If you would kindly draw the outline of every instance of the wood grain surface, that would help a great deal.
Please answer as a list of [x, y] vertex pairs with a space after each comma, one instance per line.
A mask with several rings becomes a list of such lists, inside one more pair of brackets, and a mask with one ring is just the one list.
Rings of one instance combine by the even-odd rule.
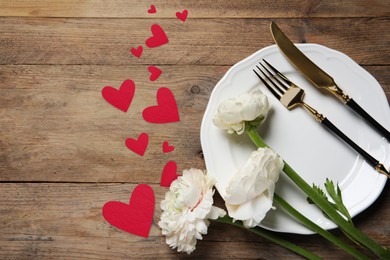
[[[0, 1], [0, 259], [133, 259], [146, 258], [179, 259], [184, 258], [207, 259], [300, 259], [297, 255], [243, 230], [216, 223], [211, 224], [208, 235], [198, 242], [196, 251], [190, 255], [178, 253], [168, 247], [157, 225], [161, 211], [159, 205], [167, 189], [159, 186], [161, 171], [169, 160], [175, 160], [179, 171], [192, 167], [205, 168], [199, 137], [200, 124], [211, 92], [215, 85], [232, 65], [258, 50], [273, 43], [269, 30], [270, 20], [276, 21], [294, 42], [322, 44], [347, 54], [375, 77], [382, 86], [386, 96], [390, 101], [390, 2], [385, 0], [329, 1], [260, 1], [206, 0], [190, 1], [168, 0], [143, 1], [133, 0], [69, 1], [47, 0]], [[111, 226], [102, 218], [101, 209], [105, 202], [112, 200], [127, 202], [135, 186], [140, 183], [150, 184], [155, 191], [156, 201], [152, 228], [148, 239], [129, 234]], [[371, 207], [356, 217], [357, 226], [383, 246], [390, 247], [390, 188], [388, 183], [381, 196]], [[155, 92], [162, 86], [170, 87], [177, 100], [181, 121], [177, 123], [156, 125], [145, 122], [141, 115], [145, 107], [155, 103]], [[132, 79], [136, 84], [136, 94], [128, 112], [124, 113], [110, 106], [101, 96], [103, 86], [119, 87], [125, 79]], [[316, 235], [281, 235], [327, 259], [349, 259], [348, 255]], [[154, 49], [146, 48], [139, 59], [130, 54], [130, 48], [145, 44], [152, 24], [161, 24], [169, 38], [169, 44]], [[125, 138], [135, 138], [142, 132], [148, 132], [150, 141], [146, 154], [142, 158], [128, 150], [124, 144]], [[164, 72], [157, 81], [151, 83], [147, 69], [149, 65], [156, 65]], [[175, 151], [166, 154], [162, 153], [162, 143], [167, 140], [175, 146]], [[189, 11], [188, 19], [181, 23], [174, 14], [185, 9]], [[152, 3], [157, 7], [157, 14], [146, 13]], [[223, 206], [223, 201], [217, 196], [217, 204]], [[334, 234], [342, 235], [335, 229]]]

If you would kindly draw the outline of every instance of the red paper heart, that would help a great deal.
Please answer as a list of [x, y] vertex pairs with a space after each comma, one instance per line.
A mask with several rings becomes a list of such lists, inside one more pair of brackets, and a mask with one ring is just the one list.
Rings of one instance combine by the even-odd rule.
[[165, 166], [162, 173], [160, 184], [160, 186], [165, 187], [170, 187], [171, 183], [178, 178], [177, 171], [177, 164], [173, 161], [169, 161]]
[[147, 47], [152, 48], [158, 47], [165, 44], [169, 42], [169, 41], [163, 29], [157, 24], [153, 24], [151, 27], [152, 35], [151, 37], [147, 39], [145, 43], [146, 43]]
[[122, 84], [118, 90], [110, 86], [107, 86], [102, 89], [102, 95], [105, 100], [112, 105], [117, 108], [123, 111], [123, 112], [127, 112], [128, 109], [131, 103], [134, 96], [135, 90], [135, 85], [133, 81], [131, 80], [125, 80]]
[[133, 48], [131, 49], [131, 53], [138, 58], [140, 58], [143, 52], [143, 47], [141, 46], [136, 47], [138, 48]]
[[187, 18], [188, 14], [188, 10], [184, 10], [181, 12], [176, 12], [176, 17], [182, 21], [185, 22]]
[[168, 141], [165, 141], [163, 144], [163, 153], [167, 153], [172, 151], [176, 148], [173, 146], [169, 145]]
[[151, 5], [149, 11], [148, 9], [148, 13], [152, 14], [156, 13], [156, 9], [155, 5]]
[[157, 90], [157, 101], [158, 105], [145, 108], [142, 113], [144, 120], [151, 123], [170, 123], [180, 121], [177, 105], [173, 94], [169, 88], [163, 87]]
[[102, 213], [105, 220], [113, 226], [127, 232], [147, 238], [148, 237], [152, 222], [154, 213], [154, 206], [155, 200], [153, 188], [145, 184], [138, 184], [131, 195], [129, 204], [115, 201], [110, 201], [105, 204], [102, 209]]
[[151, 81], [154, 81], [158, 79], [162, 73], [162, 72], [163, 71], [158, 68], [154, 66], [149, 66], [148, 69], [149, 72], [151, 73], [150, 78]]
[[129, 138], [126, 139], [125, 144], [127, 147], [129, 149], [138, 154], [142, 156], [144, 155], [148, 145], [148, 142], [149, 138], [147, 133], [141, 133], [137, 139]]

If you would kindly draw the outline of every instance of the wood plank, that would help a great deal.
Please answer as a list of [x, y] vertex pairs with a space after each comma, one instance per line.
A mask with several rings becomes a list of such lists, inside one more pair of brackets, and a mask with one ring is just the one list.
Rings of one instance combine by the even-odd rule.
[[[101, 209], [105, 202], [112, 200], [127, 203], [135, 184], [113, 184], [29, 183], [0, 183], [0, 211], [1, 215], [0, 228], [0, 259], [102, 259], [113, 258], [118, 259], [141, 258], [153, 258], [157, 255], [161, 258], [187, 258], [186, 254], [177, 253], [165, 244], [165, 239], [157, 225], [161, 211], [158, 206], [167, 189], [152, 185], [156, 197], [155, 212], [149, 238], [145, 239], [119, 230], [109, 225], [103, 218], [101, 214]], [[292, 259], [299, 259], [295, 255], [244, 230], [222, 224], [212, 223], [208, 234], [198, 244], [197, 249], [191, 257], [200, 258], [224, 259], [235, 258], [257, 258], [272, 259], [276, 257]], [[390, 214], [389, 183], [378, 201], [364, 213], [356, 219], [356, 225], [382, 245], [390, 246], [390, 231], [386, 226], [386, 216]], [[318, 236], [294, 235], [282, 234], [283, 237], [319, 254], [326, 259], [331, 259], [336, 255], [340, 257], [349, 257], [345, 253], [326, 242]], [[217, 196], [217, 205], [222, 206], [222, 202]], [[335, 235], [341, 235], [339, 231], [335, 231]]]
[[[156, 19], [152, 21], [144, 19], [111, 19], [17, 18], [9, 18], [0, 18], [0, 64], [85, 64], [102, 65], [158, 64], [225, 65], [231, 65], [260, 49], [273, 43], [269, 30], [270, 19], [196, 19], [183, 23], [176, 19]], [[390, 26], [390, 18], [385, 18], [307, 19], [287, 19], [275, 20], [292, 40], [297, 43], [305, 42], [321, 44], [340, 51], [348, 55], [360, 64], [369, 65], [389, 65], [390, 53], [387, 47], [390, 40], [390, 34], [384, 33], [382, 28]], [[156, 48], [149, 49], [145, 45], [145, 40], [151, 36], [150, 28], [153, 23], [160, 24], [166, 32], [170, 40], [169, 44]], [[144, 46], [145, 50], [140, 59], [133, 56], [129, 50], [140, 45]]]
[[[156, 82], [149, 82], [147, 66], [83, 66], [55, 65], [50, 66], [10, 65], [0, 67], [0, 181], [56, 181], [79, 182], [138, 182], [159, 183], [162, 170], [169, 160], [174, 160], [178, 165], [180, 171], [189, 167], [204, 168], [204, 162], [202, 157], [199, 133], [201, 120], [213, 87], [230, 67], [226, 66], [159, 66], [164, 72]], [[175, 95], [178, 104], [181, 122], [165, 125], [156, 125], [145, 122], [142, 117], [142, 110], [148, 106], [156, 104], [155, 96], [157, 89], [162, 86], [169, 87]], [[101, 96], [101, 91], [104, 86], [109, 85], [118, 88], [125, 79], [132, 79], [136, 84], [136, 94], [128, 112], [124, 113], [108, 104]], [[126, 138], [136, 138], [142, 132], [147, 132], [151, 139], [146, 153], [143, 158], [127, 149], [124, 144]], [[388, 66], [370, 66], [365, 68], [373, 72], [384, 88], [390, 101], [390, 74]], [[162, 145], [163, 141], [169, 141], [176, 148], [172, 153], [162, 154]]]
[[[174, 18], [176, 12], [185, 9], [189, 10], [191, 18], [249, 18], [312, 17], [356, 17], [389, 16], [390, 6], [388, 2], [379, 0], [373, 0], [337, 1], [333, 0], [327, 1], [294, 0], [290, 1], [276, 0], [271, 2], [265, 1], [260, 1], [242, 0], [238, 2], [233, 0], [228, 1], [224, 0], [216, 0], [212, 1], [204, 0], [191, 1], [169, 0], [156, 0], [152, 2], [147, 1], [127, 0], [114, 0], [84, 1], [70, 0], [64, 1], [54, 0], [7, 0], [0, 4], [0, 16], [18, 16], [41, 17], [100, 17], [109, 18], [113, 17], [118, 18]], [[157, 13], [152, 15], [147, 12], [151, 3], [157, 7]]]

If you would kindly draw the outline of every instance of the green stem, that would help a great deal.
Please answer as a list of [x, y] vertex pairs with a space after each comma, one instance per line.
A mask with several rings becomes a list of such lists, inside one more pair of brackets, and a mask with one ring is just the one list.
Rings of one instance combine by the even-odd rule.
[[277, 244], [298, 254], [308, 259], [320, 259], [322, 258], [306, 250], [299, 246], [281, 238], [277, 236], [273, 233], [266, 230], [262, 229], [260, 227], [250, 228], [245, 228], [241, 221], [237, 221], [233, 222], [233, 221], [234, 220], [226, 215], [224, 217], [216, 219], [215, 221], [220, 223], [229, 224], [234, 226], [239, 227], [254, 233]]
[[[327, 215], [332, 221], [338, 225], [338, 227], [348, 234], [351, 237], [370, 250], [376, 255], [382, 258], [390, 258], [390, 253], [386, 248], [379, 245], [359, 230], [352, 225], [341, 216], [331, 205], [326, 199], [319, 194], [309, 185], [285, 162], [283, 170], [286, 175]], [[246, 131], [249, 136], [254, 143], [258, 147], [268, 147], [262, 139], [257, 132], [256, 128], [249, 127]]]
[[298, 220], [307, 227], [325, 238], [336, 245], [345, 250], [345, 251], [353, 256], [358, 259], [368, 259], [368, 257], [363, 254], [356, 249], [351, 247], [341, 240], [319, 226], [307, 218], [299, 212], [296, 210], [286, 201], [277, 194], [275, 192], [274, 196], [274, 200], [285, 210], [291, 215]]

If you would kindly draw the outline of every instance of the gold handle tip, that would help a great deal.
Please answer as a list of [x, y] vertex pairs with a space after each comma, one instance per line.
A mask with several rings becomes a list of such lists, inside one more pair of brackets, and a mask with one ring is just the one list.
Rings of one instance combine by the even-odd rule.
[[386, 178], [390, 178], [390, 174], [384, 166], [383, 164], [379, 163], [375, 166], [375, 170], [380, 173], [386, 176], [388, 177]]

